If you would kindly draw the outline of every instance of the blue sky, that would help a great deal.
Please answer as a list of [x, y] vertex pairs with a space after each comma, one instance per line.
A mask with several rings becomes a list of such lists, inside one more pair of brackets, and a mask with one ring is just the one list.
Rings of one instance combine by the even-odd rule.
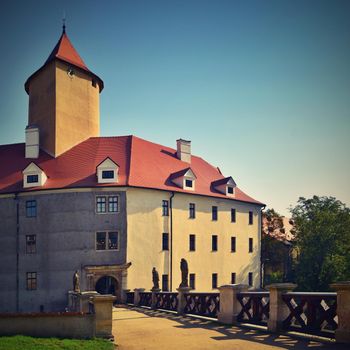
[[173, 147], [179, 137], [191, 140], [193, 153], [202, 157], [221, 169], [225, 175], [232, 175], [240, 188], [283, 214], [288, 215], [288, 207], [295, 204], [299, 196], [332, 195], [350, 205], [350, 38], [350, 1], [260, 0], [184, 0], [44, 1], [15, 1], [2, 2], [1, 37], [0, 144], [23, 142], [27, 119], [28, 99], [23, 87], [26, 78], [42, 65], [60, 36], [62, 14], [66, 13], [68, 35], [89, 68], [104, 80], [105, 88], [101, 95], [101, 136], [133, 134], [151, 141]]

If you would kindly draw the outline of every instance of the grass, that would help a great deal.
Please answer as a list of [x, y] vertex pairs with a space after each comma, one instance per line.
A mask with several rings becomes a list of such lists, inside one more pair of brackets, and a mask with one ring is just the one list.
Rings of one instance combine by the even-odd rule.
[[114, 344], [108, 340], [100, 339], [85, 340], [71, 339], [45, 338], [36, 338], [25, 336], [17, 335], [19, 336], [0, 337], [0, 350], [114, 350]]

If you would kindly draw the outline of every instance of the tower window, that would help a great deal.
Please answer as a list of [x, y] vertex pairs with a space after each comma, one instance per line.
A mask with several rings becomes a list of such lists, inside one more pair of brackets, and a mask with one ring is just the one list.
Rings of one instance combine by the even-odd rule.
[[217, 251], [218, 249], [218, 236], [216, 235], [212, 235], [212, 251]]
[[231, 252], [236, 252], [236, 237], [231, 237]]
[[195, 289], [195, 275], [196, 274], [192, 273], [190, 274], [189, 275], [189, 286], [191, 289]]
[[249, 225], [252, 225], [253, 223], [253, 212], [251, 211], [249, 211]]
[[249, 238], [249, 253], [252, 253], [253, 251], [253, 238]]
[[165, 216], [169, 216], [169, 201], [167, 200], [163, 200], [162, 203], [162, 215]]
[[249, 286], [252, 286], [253, 284], [253, 274], [254, 273], [250, 272], [248, 274], [248, 282]]
[[27, 175], [27, 183], [38, 183], [39, 181], [39, 176], [37, 175]]
[[217, 273], [213, 273], [212, 276], [212, 288], [215, 289], [217, 288], [218, 284], [218, 275]]
[[195, 251], [195, 238], [196, 238], [194, 234], [190, 234], [189, 237], [189, 250], [191, 251]]
[[212, 206], [212, 220], [214, 221], [218, 220], [218, 207], [216, 206]]
[[234, 222], [232, 223], [236, 222], [236, 209], [232, 208], [231, 209], [231, 222]]
[[168, 283], [168, 276], [167, 274], [163, 274], [162, 277], [162, 291], [167, 291], [169, 290]]
[[165, 251], [169, 250], [169, 234], [167, 233], [163, 233], [162, 240], [162, 250]]
[[189, 218], [195, 218], [195, 204], [193, 203], [189, 203]]
[[231, 284], [236, 284], [236, 273], [232, 272], [234, 273], [231, 273]]

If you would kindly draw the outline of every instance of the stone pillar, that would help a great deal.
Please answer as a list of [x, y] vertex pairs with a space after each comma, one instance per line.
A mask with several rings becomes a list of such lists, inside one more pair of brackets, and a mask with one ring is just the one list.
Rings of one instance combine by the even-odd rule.
[[152, 288], [151, 290], [152, 294], [151, 299], [151, 309], [156, 309], [157, 298], [156, 297], [156, 293], [159, 293], [161, 289], [157, 288]]
[[190, 287], [180, 287], [177, 289], [178, 293], [178, 303], [177, 312], [180, 314], [184, 314], [185, 305], [186, 305], [185, 295], [187, 292], [188, 294], [191, 289]]
[[134, 289], [134, 305], [137, 306], [139, 305], [140, 299], [140, 293], [145, 291], [145, 289], [143, 288], [138, 288]]
[[337, 309], [338, 323], [338, 327], [335, 332], [335, 338], [337, 342], [342, 343], [346, 343], [350, 344], [350, 281], [341, 282], [335, 283], [330, 285], [332, 289], [336, 290], [337, 294]]
[[224, 285], [218, 288], [220, 293], [220, 307], [218, 315], [218, 321], [225, 324], [238, 324], [237, 318], [242, 308], [237, 298], [237, 294], [248, 290], [249, 286], [244, 284], [230, 284], [228, 285]]
[[277, 283], [266, 286], [270, 293], [269, 297], [270, 307], [268, 323], [268, 330], [272, 332], [279, 332], [282, 328], [282, 323], [285, 318], [289, 315], [289, 309], [282, 299], [282, 294], [294, 290], [297, 286], [296, 284], [288, 283]]
[[127, 293], [130, 292], [130, 289], [122, 289], [121, 294], [121, 302], [122, 304], [126, 304], [127, 297]]
[[86, 291], [80, 293], [80, 303], [79, 301], [80, 310], [78, 311], [85, 313], [89, 313], [90, 311], [90, 307], [91, 297], [98, 295], [99, 295], [99, 293], [95, 291]]
[[95, 318], [95, 336], [98, 337], [110, 339], [113, 339], [112, 330], [112, 315], [113, 303], [116, 299], [116, 297], [112, 295], [96, 295], [91, 298], [94, 304]]
[[68, 291], [68, 311], [75, 312], [80, 312], [80, 293], [73, 291]]

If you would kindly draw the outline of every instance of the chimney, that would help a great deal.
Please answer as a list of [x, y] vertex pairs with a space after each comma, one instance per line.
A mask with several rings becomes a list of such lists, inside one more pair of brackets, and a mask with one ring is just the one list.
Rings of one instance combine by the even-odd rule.
[[177, 158], [185, 162], [190, 163], [191, 163], [191, 141], [187, 141], [182, 139], [178, 139], [177, 142]]
[[38, 158], [39, 156], [39, 129], [37, 126], [33, 125], [28, 125], [25, 130], [25, 158]]

